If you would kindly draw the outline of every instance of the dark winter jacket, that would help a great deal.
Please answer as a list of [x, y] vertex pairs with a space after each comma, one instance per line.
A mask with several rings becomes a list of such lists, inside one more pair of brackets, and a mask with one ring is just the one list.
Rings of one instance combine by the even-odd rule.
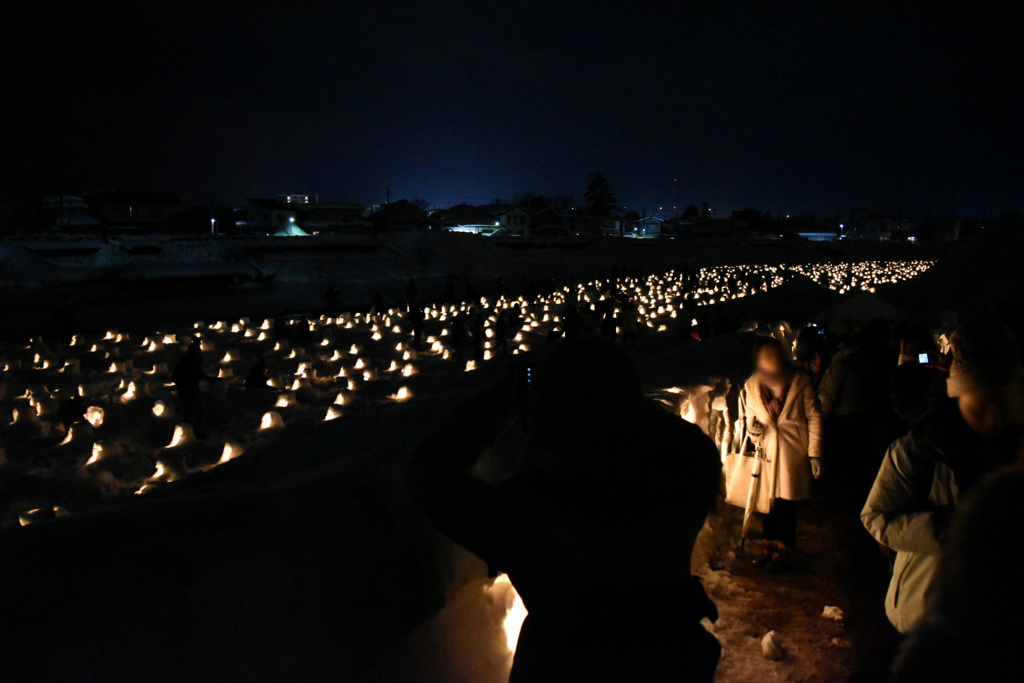
[[868, 357], [859, 347], [851, 346], [837, 352], [821, 380], [819, 392], [823, 416], [827, 418], [869, 414], [878, 409], [874, 401], [876, 389], [872, 387]]
[[691, 549], [718, 492], [721, 466], [715, 446], [699, 429], [649, 403], [639, 441], [622, 450], [611, 441], [604, 445], [622, 457], [618, 469], [576, 477], [546, 470], [527, 470], [495, 486], [471, 476], [469, 467], [502, 430], [501, 410], [490, 401], [477, 399], [457, 416], [463, 436], [458, 442], [445, 435], [447, 425], [418, 449], [410, 466], [407, 485], [416, 504], [445, 534], [508, 575], [530, 611], [521, 633], [512, 674], [512, 681], [711, 681], [721, 650], [716, 640], [699, 624], [702, 617], [717, 618], [715, 607], [689, 572]]

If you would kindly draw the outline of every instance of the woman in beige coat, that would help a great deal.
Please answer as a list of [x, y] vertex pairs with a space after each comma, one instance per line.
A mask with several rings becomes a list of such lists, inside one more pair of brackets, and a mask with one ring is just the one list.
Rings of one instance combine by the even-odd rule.
[[796, 502], [811, 497], [811, 478], [821, 477], [821, 410], [810, 376], [796, 369], [784, 347], [775, 338], [763, 338], [757, 345], [755, 374], [749, 378], [740, 394], [740, 417], [753, 443], [764, 449], [766, 460], [760, 485], [769, 487], [773, 501], [772, 511], [763, 518], [763, 554], [754, 564], [779, 572], [788, 569], [790, 553], [796, 542]]

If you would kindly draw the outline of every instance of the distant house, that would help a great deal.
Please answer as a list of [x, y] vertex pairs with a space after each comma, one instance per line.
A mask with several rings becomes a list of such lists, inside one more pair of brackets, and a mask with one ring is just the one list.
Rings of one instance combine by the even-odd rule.
[[67, 232], [95, 232], [100, 224], [99, 219], [90, 213], [90, 208], [83, 197], [71, 195], [44, 196], [40, 204], [40, 223], [45, 230], [59, 230]]
[[518, 205], [514, 205], [500, 210], [496, 214], [496, 218], [500, 228], [504, 228], [508, 236], [527, 236], [530, 227], [531, 215], [527, 210]]
[[[279, 199], [248, 198], [244, 213], [236, 211], [236, 226], [240, 228], [244, 227], [246, 232], [265, 234], [271, 234], [297, 217], [298, 206]], [[243, 222], [244, 226], [238, 223]]]
[[488, 236], [498, 235], [519, 237], [528, 236], [531, 227], [532, 217], [530, 212], [518, 205], [497, 204], [478, 206], [466, 204], [459, 204], [446, 209], [431, 211], [431, 224], [452, 232], [458, 232]]
[[566, 216], [553, 208], [548, 208], [536, 212], [532, 215], [528, 234], [531, 236], [568, 236], [572, 234], [570, 226]]
[[607, 236], [622, 236], [624, 228], [622, 221], [613, 217], [601, 216], [590, 216], [573, 214], [568, 217], [568, 221], [571, 234], [588, 237]]
[[918, 239], [922, 239], [928, 241], [952, 241], [960, 239], [961, 233], [961, 220], [955, 216], [932, 216], [924, 218], [922, 224], [916, 231]]
[[442, 228], [448, 231], [489, 236], [501, 229], [501, 221], [495, 213], [504, 207], [497, 208], [493, 205], [481, 206], [466, 204], [458, 204], [434, 214], [442, 218]]
[[346, 203], [319, 203], [297, 207], [296, 223], [309, 232], [317, 234], [367, 234], [373, 232], [373, 223], [364, 217], [364, 207], [358, 204]]
[[672, 237], [687, 238], [692, 236], [692, 232], [693, 224], [680, 218], [672, 218], [664, 220], [661, 226], [662, 235]]
[[399, 200], [383, 205], [370, 215], [369, 220], [376, 232], [397, 231], [407, 231], [425, 227], [427, 223], [427, 215], [426, 211], [408, 200]]
[[83, 198], [91, 213], [104, 225], [114, 229], [152, 230], [157, 229], [163, 224], [170, 224], [180, 217], [183, 209], [177, 195], [171, 192], [113, 191], [100, 191], [84, 194]]
[[651, 216], [647, 216], [624, 224], [623, 229], [623, 236], [634, 238], [653, 238], [661, 236], [664, 219]]
[[690, 238], [698, 240], [715, 240], [738, 241], [743, 239], [749, 235], [749, 228], [745, 224], [727, 219], [707, 219], [696, 221], [690, 225], [689, 230]]

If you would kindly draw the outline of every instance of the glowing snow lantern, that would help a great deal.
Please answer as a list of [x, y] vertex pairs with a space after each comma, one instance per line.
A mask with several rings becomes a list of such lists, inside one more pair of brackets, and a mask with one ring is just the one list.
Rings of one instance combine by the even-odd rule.
[[163, 401], [156, 401], [153, 406], [152, 410], [153, 416], [160, 417], [164, 415], [166, 411], [166, 407]]
[[283, 394], [278, 397], [274, 407], [281, 408], [286, 408], [294, 403], [294, 396], [290, 394]]
[[349, 350], [350, 355], [356, 355], [360, 352], [360, 348], [355, 344], [352, 344]]
[[409, 377], [416, 373], [416, 368], [411, 364], [406, 364], [402, 370], [402, 375], [405, 377]]
[[504, 621], [504, 626], [507, 645], [510, 652], [514, 655], [522, 626], [528, 614], [525, 605], [506, 574], [500, 574], [493, 582], [491, 590], [498, 588], [506, 588], [506, 615]]
[[156, 463], [156, 469], [154, 475], [150, 476], [150, 481], [156, 481], [173, 482], [178, 478], [176, 474], [165, 466], [163, 462], [158, 460]]
[[284, 423], [280, 414], [274, 411], [268, 411], [263, 416], [259, 427], [260, 431], [265, 431], [284, 427]]
[[324, 421], [330, 421], [338, 418], [342, 416], [342, 411], [334, 406], [330, 406], [324, 418]]
[[103, 409], [97, 406], [89, 406], [85, 412], [85, 419], [91, 424], [94, 429], [100, 427], [103, 422], [105, 414]]
[[218, 462], [218, 465], [226, 463], [242, 454], [244, 452], [244, 448], [239, 445], [226, 442], [223, 449], [221, 457]]
[[388, 398], [394, 401], [405, 401], [412, 397], [411, 391], [406, 387], [402, 385], [395, 394], [390, 395]]
[[193, 431], [191, 425], [183, 423], [176, 425], [170, 444], [165, 448], [174, 448], [190, 442], [194, 439]]
[[465, 367], [465, 372], [468, 372], [476, 370], [476, 360], [467, 360]]
[[92, 447], [91, 456], [87, 462], [86, 461], [86, 466], [92, 465], [98, 462], [103, 458], [104, 454], [102, 446], [99, 442], [94, 442]]
[[119, 399], [121, 403], [126, 404], [130, 402], [136, 398], [136, 386], [133, 380], [127, 386], [125, 393]]

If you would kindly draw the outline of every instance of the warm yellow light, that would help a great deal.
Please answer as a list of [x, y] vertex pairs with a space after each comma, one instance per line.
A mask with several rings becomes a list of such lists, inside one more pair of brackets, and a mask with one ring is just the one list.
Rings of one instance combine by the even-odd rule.
[[505, 589], [506, 597], [506, 615], [504, 621], [504, 626], [507, 646], [511, 654], [515, 653], [522, 626], [528, 615], [528, 610], [506, 574], [501, 574], [494, 579], [491, 590], [500, 589]]
[[85, 415], [85, 419], [91, 424], [94, 429], [100, 427], [103, 423], [105, 414], [103, 409], [97, 406], [91, 406], [86, 409]]
[[89, 459], [86, 463], [87, 466], [97, 463], [104, 456], [104, 452], [102, 446], [99, 442], [95, 442], [92, 447], [91, 457]]

